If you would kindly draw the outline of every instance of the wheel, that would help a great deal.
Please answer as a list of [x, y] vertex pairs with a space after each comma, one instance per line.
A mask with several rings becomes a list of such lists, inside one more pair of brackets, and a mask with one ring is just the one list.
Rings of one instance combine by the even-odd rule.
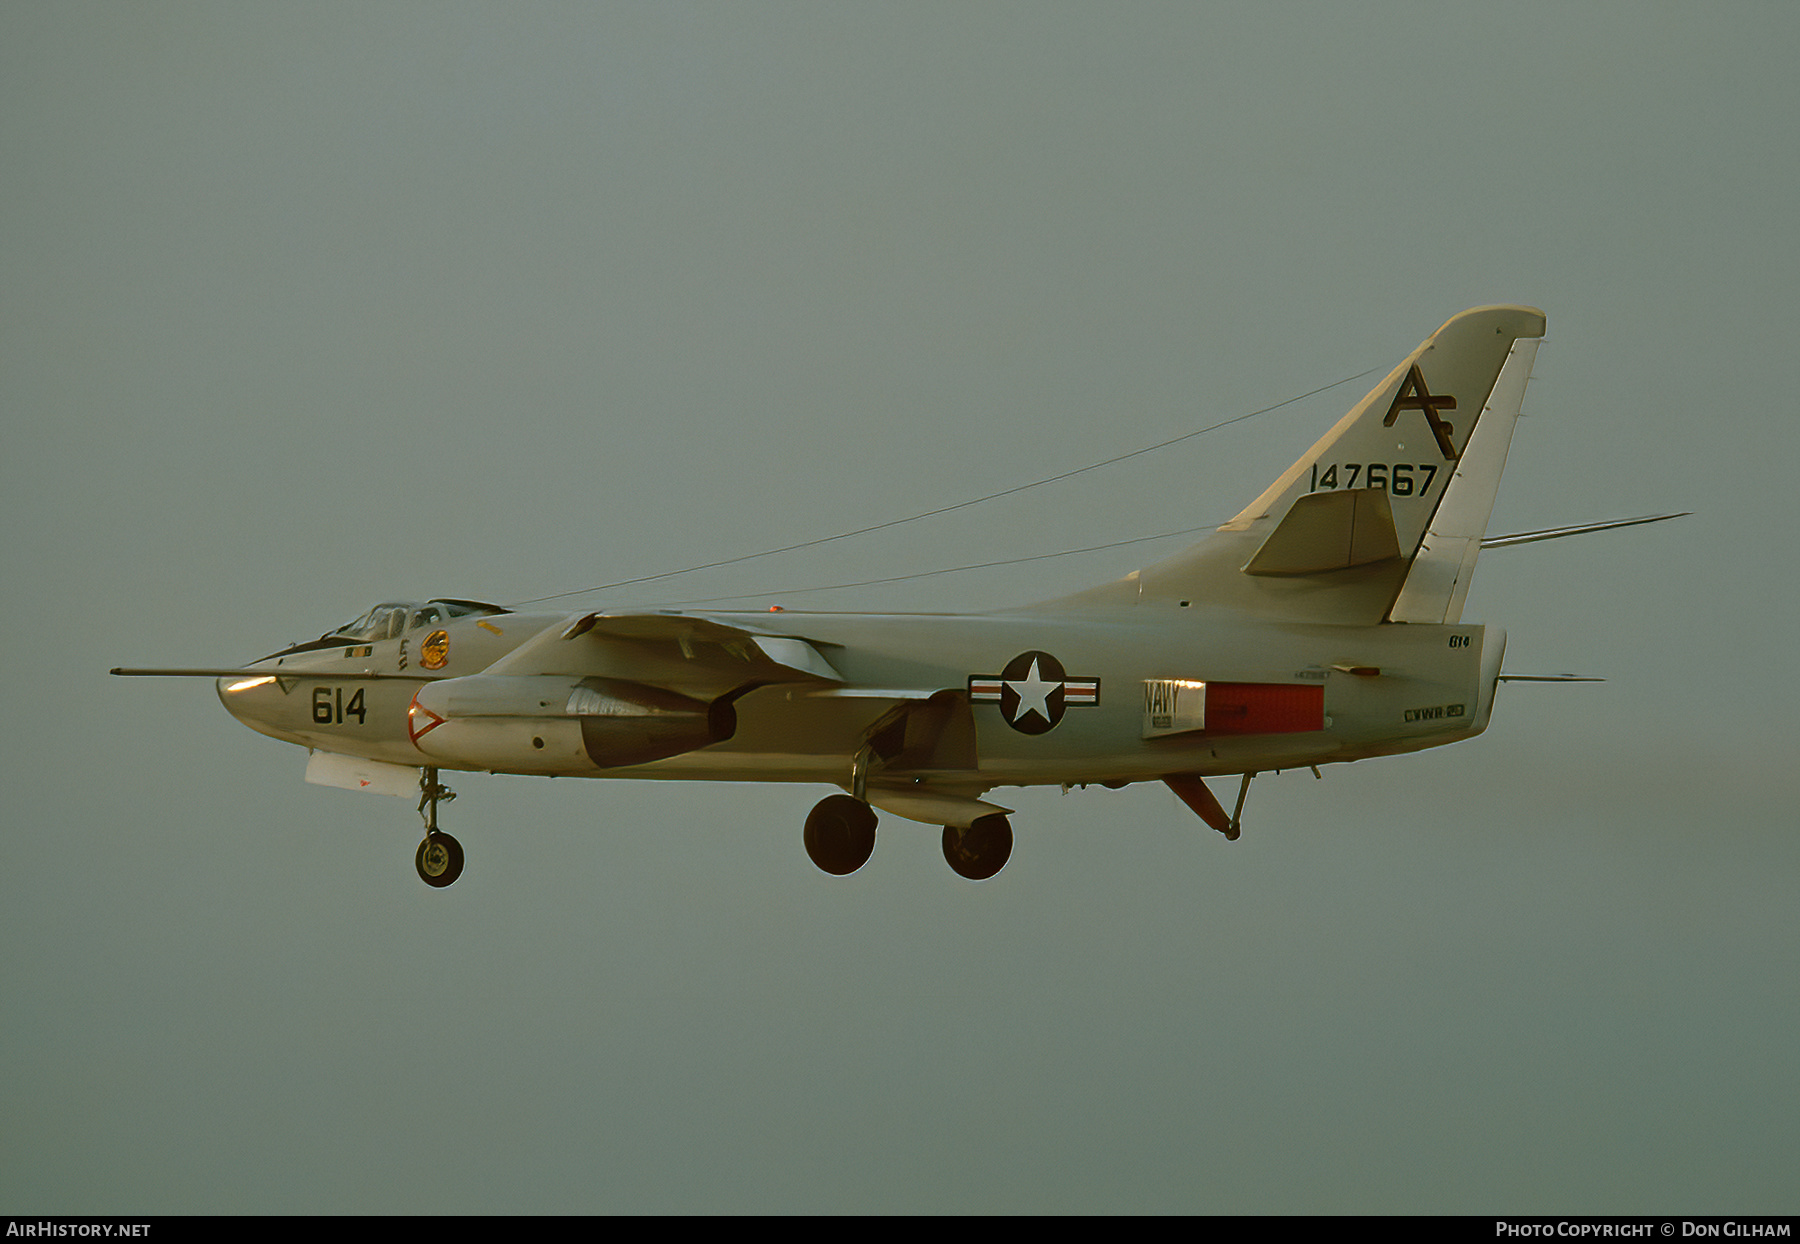
[[419, 876], [426, 884], [435, 888], [447, 887], [458, 879], [464, 868], [464, 852], [459, 842], [452, 836], [441, 831], [433, 831], [422, 840], [416, 853], [415, 862]]
[[1004, 868], [1010, 857], [1013, 845], [1013, 834], [1006, 816], [991, 814], [977, 819], [968, 829], [945, 827], [943, 835], [943, 853], [952, 870], [969, 880], [982, 881], [995, 876]]
[[877, 816], [868, 805], [848, 795], [838, 794], [823, 799], [809, 814], [804, 825], [804, 841], [806, 850], [813, 863], [824, 872], [840, 876], [853, 874], [868, 862], [874, 848]]

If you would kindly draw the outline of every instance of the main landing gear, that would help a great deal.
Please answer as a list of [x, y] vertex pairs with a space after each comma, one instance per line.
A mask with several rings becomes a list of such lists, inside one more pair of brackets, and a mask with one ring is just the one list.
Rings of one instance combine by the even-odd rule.
[[[813, 863], [824, 872], [841, 877], [856, 872], [869, 861], [875, 844], [877, 815], [868, 804], [847, 794], [836, 794], [823, 799], [807, 816], [803, 834], [806, 851]], [[1006, 816], [992, 814], [978, 818], [967, 828], [945, 826], [942, 841], [944, 856], [953, 871], [970, 880], [982, 881], [997, 875], [1009, 861], [1014, 837]]]
[[946, 826], [943, 831], [942, 847], [945, 858], [954, 872], [976, 882], [998, 875], [1010, 858], [1014, 840], [1008, 819], [1002, 814], [991, 814], [977, 819], [967, 829]]
[[460, 877], [464, 867], [464, 852], [459, 842], [452, 836], [439, 830], [437, 824], [437, 807], [440, 802], [449, 802], [455, 798], [455, 793], [437, 781], [438, 769], [429, 766], [421, 773], [419, 813], [425, 822], [425, 835], [416, 852], [415, 863], [420, 878], [429, 886], [441, 888], [451, 885]]
[[804, 826], [804, 842], [809, 858], [824, 872], [840, 876], [856, 872], [868, 862], [874, 848], [877, 817], [869, 805], [848, 795], [838, 794], [825, 798], [809, 813]]

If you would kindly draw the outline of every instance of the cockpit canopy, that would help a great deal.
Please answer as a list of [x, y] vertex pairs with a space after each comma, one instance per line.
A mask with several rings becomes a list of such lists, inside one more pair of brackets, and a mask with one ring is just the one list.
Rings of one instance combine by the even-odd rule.
[[505, 614], [509, 611], [499, 605], [469, 600], [439, 598], [424, 602], [390, 602], [379, 604], [353, 621], [328, 631], [321, 639], [351, 639], [371, 642], [400, 637], [406, 631], [429, 625], [439, 625], [448, 620], [464, 616]]

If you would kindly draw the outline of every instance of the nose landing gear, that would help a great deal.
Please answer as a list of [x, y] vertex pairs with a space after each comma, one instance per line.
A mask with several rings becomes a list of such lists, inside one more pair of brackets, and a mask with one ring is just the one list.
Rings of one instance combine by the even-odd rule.
[[459, 878], [464, 866], [464, 854], [460, 843], [450, 834], [432, 830], [421, 842], [416, 853], [415, 863], [419, 876], [426, 884], [435, 888], [447, 887]]
[[422, 772], [420, 781], [421, 795], [418, 811], [425, 822], [425, 835], [416, 852], [415, 863], [420, 878], [429, 886], [441, 888], [451, 885], [460, 877], [464, 866], [464, 853], [460, 843], [452, 836], [439, 830], [437, 826], [437, 807], [440, 802], [449, 802], [455, 798], [455, 793], [437, 781], [438, 771], [435, 767], [426, 767]]

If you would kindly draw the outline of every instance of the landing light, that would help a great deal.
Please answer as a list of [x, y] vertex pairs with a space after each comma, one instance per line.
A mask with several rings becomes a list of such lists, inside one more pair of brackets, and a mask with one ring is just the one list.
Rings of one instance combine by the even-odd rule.
[[243, 680], [226, 687], [227, 692], [236, 692], [275, 682], [275, 676], [268, 675], [260, 677]]

